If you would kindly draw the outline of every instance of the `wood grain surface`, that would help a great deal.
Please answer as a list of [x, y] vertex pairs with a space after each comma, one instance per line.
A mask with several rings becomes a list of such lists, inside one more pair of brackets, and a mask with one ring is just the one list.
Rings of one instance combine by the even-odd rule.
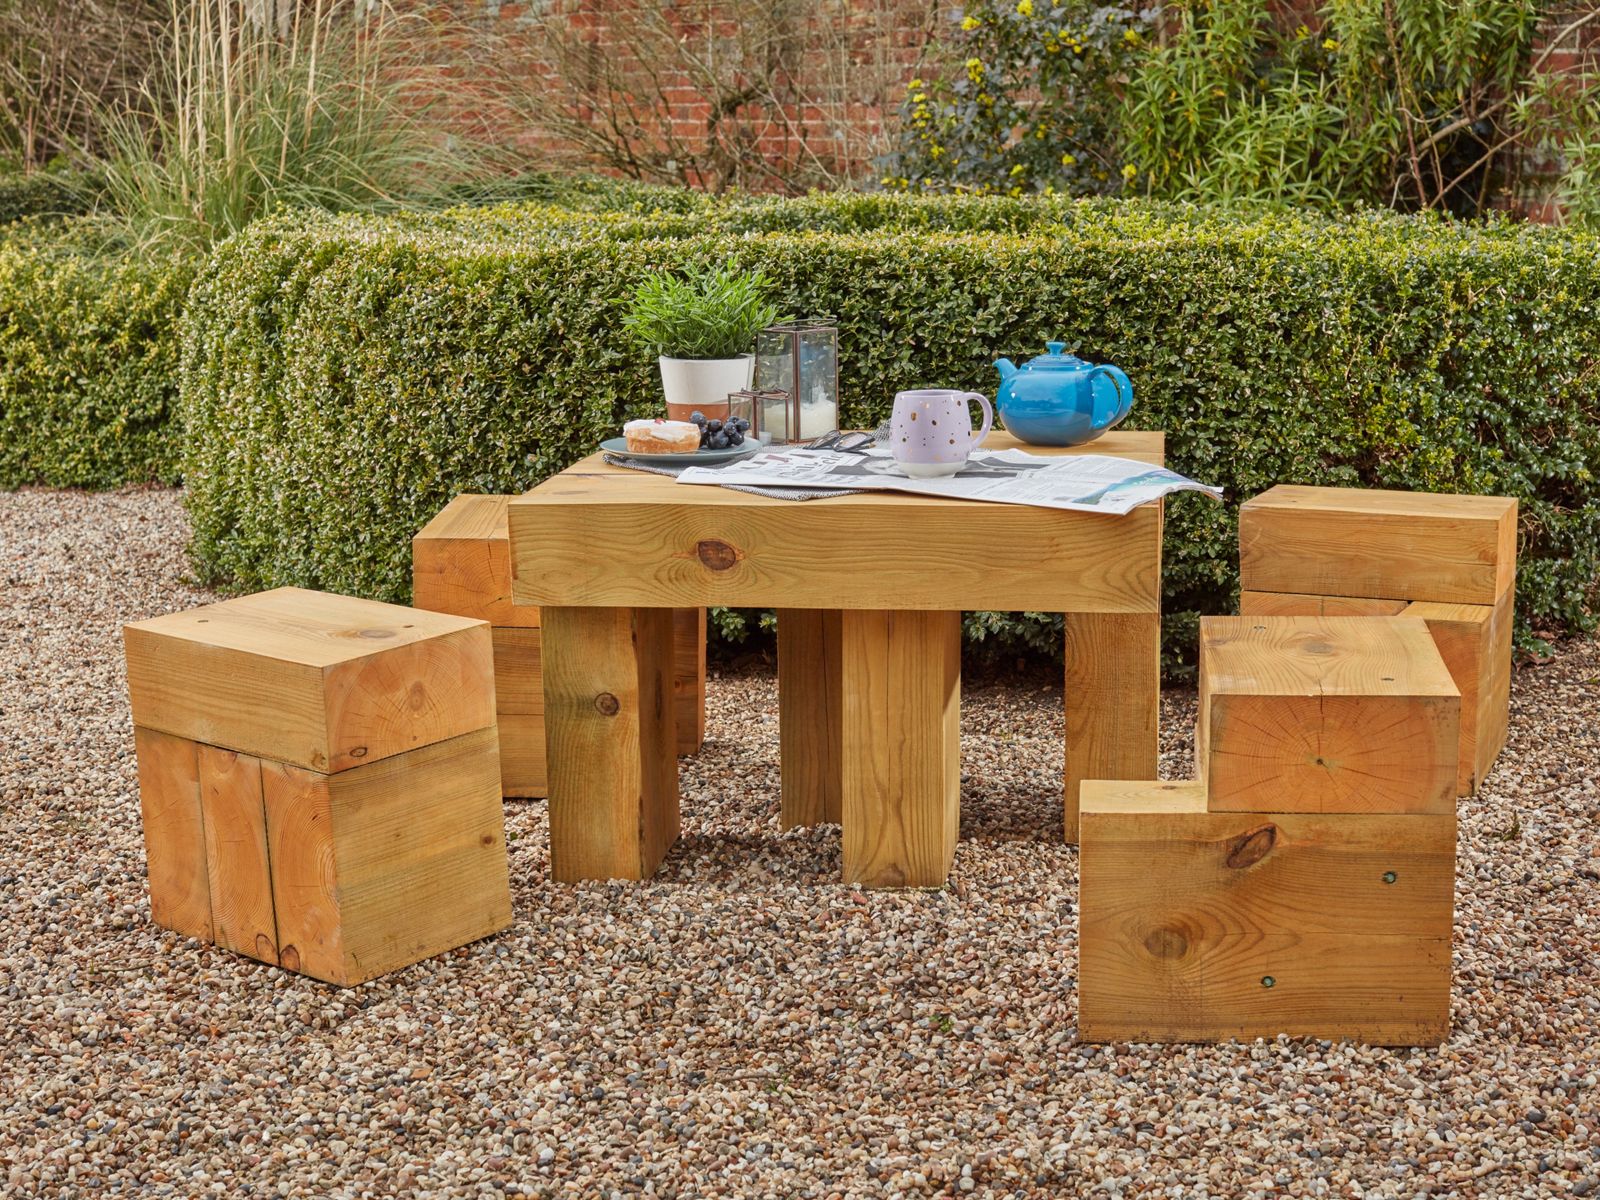
[[135, 724], [208, 744], [323, 771], [343, 770], [490, 725], [494, 719], [493, 662], [488, 627], [480, 621], [286, 587], [124, 627], [130, 698]]
[[1243, 504], [1240, 514], [1240, 563], [1242, 588], [1253, 591], [1490, 604], [1515, 583], [1517, 502], [1510, 498], [1279, 485]]
[[843, 711], [842, 768], [843, 879], [867, 887], [939, 887], [945, 883], [959, 833], [960, 764], [959, 759], [960, 613], [953, 612], [845, 610], [840, 620]]
[[1462, 697], [1457, 774], [1457, 795], [1473, 795], [1491, 768], [1507, 738], [1514, 603], [1514, 593], [1508, 590], [1494, 606], [1415, 602], [1405, 609], [1403, 615], [1424, 620]]
[[1260, 811], [1435, 813], [1454, 811], [1461, 697], [1422, 620], [1412, 618], [1207, 617], [1201, 619], [1198, 766], [1213, 809]]
[[490, 727], [351, 771], [330, 776], [267, 762], [262, 769], [282, 965], [340, 985], [356, 984], [498, 932], [512, 923], [495, 728]]
[[697, 754], [703, 745], [706, 731], [705, 709], [707, 613], [703, 607], [676, 609], [673, 614], [674, 640], [672, 684], [676, 714], [676, 748], [679, 755]]
[[843, 725], [841, 614], [839, 610], [783, 609], [777, 613], [781, 798], [779, 823], [783, 829], [841, 821]]
[[214, 941], [225, 948], [270, 963], [278, 964], [277, 939], [259, 758], [201, 744], [197, 753]]
[[486, 620], [495, 627], [539, 627], [540, 617], [538, 606], [516, 604], [512, 598], [512, 573], [507, 525], [508, 496], [465, 494], [457, 496], [413, 538], [413, 604], [416, 608]]
[[1410, 602], [1403, 600], [1265, 592], [1242, 590], [1240, 600], [1240, 614], [1248, 616], [1399, 616]]
[[206, 844], [202, 814], [197, 744], [187, 739], [136, 726], [134, 735], [139, 778], [141, 815], [152, 917], [158, 925], [209, 942], [213, 937]]
[[544, 614], [544, 668], [552, 877], [565, 883], [589, 879], [643, 879], [652, 874], [679, 833], [675, 719], [672, 689], [673, 616], [669, 608], [547, 608]]
[[1062, 827], [1067, 843], [1077, 843], [1080, 783], [1086, 779], [1148, 779], [1156, 774], [1160, 693], [1160, 616], [1156, 613], [1066, 613], [1064, 619], [1065, 789]]
[[[698, 487], [587, 459], [511, 502], [509, 511], [515, 599], [524, 604], [699, 606], [715, 604], [785, 608], [963, 609], [977, 608], [1154, 612], [1159, 608], [1160, 511], [1152, 505], [1120, 517], [882, 493], [798, 502], [771, 499], [716, 487]], [[1160, 461], [1162, 435], [1131, 433], [1075, 449]]]
[[1453, 905], [1455, 822], [1452, 815], [1254, 813], [1209, 811], [1199, 783], [1143, 784], [1089, 782], [1083, 786], [1079, 913], [1079, 1036], [1086, 1041], [1210, 1041], [1287, 1035], [1397, 1045], [1437, 1045], [1448, 1033]]

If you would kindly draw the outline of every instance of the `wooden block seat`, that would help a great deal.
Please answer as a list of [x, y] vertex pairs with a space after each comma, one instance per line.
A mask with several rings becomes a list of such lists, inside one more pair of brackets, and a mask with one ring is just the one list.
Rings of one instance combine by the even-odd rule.
[[1293, 812], [1454, 812], [1460, 696], [1423, 620], [1323, 617], [1206, 617], [1200, 622], [1200, 698], [1196, 748], [1197, 768], [1213, 810]]
[[1457, 795], [1470, 795], [1481, 783], [1506, 741], [1514, 606], [1517, 502], [1509, 498], [1280, 485], [1243, 504], [1240, 517], [1241, 611], [1244, 615], [1412, 617], [1426, 621], [1463, 698], [1457, 757]]
[[490, 631], [481, 621], [287, 587], [129, 625], [124, 630], [153, 918], [166, 927], [332, 983], [354, 984], [497, 932], [511, 923], [500, 791]]
[[1434, 1045], [1448, 1036], [1455, 839], [1455, 813], [1216, 811], [1200, 782], [1084, 782], [1082, 794], [1079, 917], [1079, 1037], [1086, 1041], [1203, 1042], [1278, 1036], [1349, 1039], [1384, 1045]]
[[[453, 500], [413, 538], [413, 603], [416, 608], [488, 621], [493, 631], [496, 703], [500, 735], [503, 796], [515, 798], [542, 798], [548, 794], [541, 615], [539, 606], [516, 603], [512, 596], [513, 576], [507, 525], [508, 496], [462, 494]], [[674, 661], [672, 679], [677, 754], [695, 754], [703, 743], [706, 621], [704, 608], [683, 608], [673, 612]]]

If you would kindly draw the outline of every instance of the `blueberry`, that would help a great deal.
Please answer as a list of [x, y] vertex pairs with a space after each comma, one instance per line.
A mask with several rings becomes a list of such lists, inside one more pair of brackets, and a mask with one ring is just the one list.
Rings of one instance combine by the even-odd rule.
[[723, 435], [730, 446], [736, 447], [742, 445], [745, 439], [743, 433], [735, 427], [727, 431]]
[[719, 419], [711, 419], [707, 424], [708, 431], [715, 433], [723, 429], [724, 423]]
[[702, 412], [695, 410], [690, 415], [689, 420], [696, 425], [705, 426], [707, 419]]
[[728, 434], [722, 432], [718, 432], [711, 435], [709, 444], [710, 448], [718, 450], [728, 448], [729, 444]]

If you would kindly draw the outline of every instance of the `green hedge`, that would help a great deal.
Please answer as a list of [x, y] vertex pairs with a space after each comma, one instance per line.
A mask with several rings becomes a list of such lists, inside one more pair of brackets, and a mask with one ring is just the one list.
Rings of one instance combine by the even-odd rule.
[[184, 259], [153, 259], [107, 241], [105, 231], [92, 221], [47, 225], [31, 219], [0, 232], [0, 488], [27, 485], [106, 487], [130, 481], [171, 480], [177, 478], [177, 437], [174, 417], [178, 379], [178, 321], [197, 263]]
[[0, 225], [6, 225], [30, 217], [66, 217], [82, 215], [91, 210], [103, 187], [103, 178], [96, 172], [61, 169], [25, 174], [0, 174]]
[[[1236, 599], [1236, 502], [1280, 481], [1504, 493], [1523, 500], [1521, 607], [1524, 629], [1588, 626], [1600, 556], [1600, 502], [1591, 466], [1600, 461], [1600, 241], [1581, 234], [1524, 226], [1469, 227], [1389, 215], [1336, 219], [1126, 203], [829, 197], [795, 201], [696, 202], [679, 210], [578, 214], [537, 204], [402, 218], [278, 219], [224, 244], [195, 287], [184, 321], [185, 470], [198, 566], [211, 578], [249, 589], [291, 582], [395, 598], [407, 595], [410, 534], [456, 492], [521, 490], [586, 452], [629, 414], [653, 411], [659, 395], [651, 360], [620, 333], [619, 314], [635, 282], [650, 269], [732, 258], [778, 279], [786, 310], [839, 316], [846, 422], [862, 427], [882, 418], [897, 388], [928, 383], [993, 391], [992, 358], [1036, 353], [1048, 335], [1126, 369], [1136, 384], [1133, 427], [1167, 429], [1172, 465], [1228, 490], [1226, 507], [1183, 496], [1170, 505], [1165, 598], [1173, 646], [1186, 640], [1195, 612], [1226, 611]], [[968, 630], [998, 634], [1003, 648], [1052, 642], [1052, 622], [975, 617]]]

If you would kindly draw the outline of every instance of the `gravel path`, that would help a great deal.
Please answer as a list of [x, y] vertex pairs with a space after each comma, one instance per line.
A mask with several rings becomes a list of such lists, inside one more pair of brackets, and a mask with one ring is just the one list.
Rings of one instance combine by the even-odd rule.
[[[173, 491], [0, 494], [0, 1192], [10, 1196], [864, 1196], [989, 1195], [1600, 1196], [1600, 848], [1600, 645], [1585, 642], [1516, 675], [1511, 745], [1480, 798], [1462, 804], [1453, 1037], [1442, 1050], [1393, 1052], [1340, 1044], [1274, 1042], [1209, 1048], [1075, 1045], [1075, 852], [1059, 841], [1059, 689], [1036, 685], [969, 690], [964, 713], [964, 818], [951, 886], [940, 893], [862, 894], [838, 884], [838, 830], [778, 833], [775, 684], [752, 674], [712, 682], [707, 750], [684, 774], [685, 838], [648, 885], [550, 885], [543, 804], [508, 805], [516, 926], [503, 935], [352, 990], [338, 991], [161, 931], [149, 924], [118, 624], [207, 599], [184, 581], [185, 522]], [[1186, 769], [1193, 694], [1167, 695], [1164, 774]]]

